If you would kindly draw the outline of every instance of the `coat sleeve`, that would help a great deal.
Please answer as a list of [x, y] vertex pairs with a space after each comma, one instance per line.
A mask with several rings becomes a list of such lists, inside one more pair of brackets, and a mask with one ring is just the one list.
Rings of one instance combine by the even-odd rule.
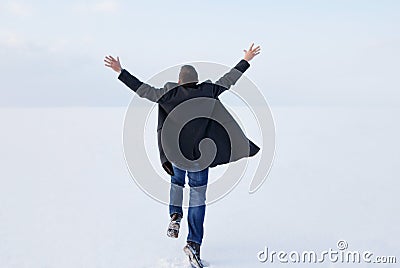
[[228, 89], [235, 84], [242, 75], [250, 66], [250, 65], [247, 60], [242, 59], [237, 65], [215, 82], [215, 86], [213, 87], [213, 91], [214, 97], [218, 97], [221, 93]]
[[123, 69], [118, 77], [118, 79], [122, 82], [142, 98], [145, 98], [151, 101], [156, 102], [167, 92], [167, 89], [163, 88], [156, 88], [139, 80], [139, 79], [129, 73], [127, 70]]

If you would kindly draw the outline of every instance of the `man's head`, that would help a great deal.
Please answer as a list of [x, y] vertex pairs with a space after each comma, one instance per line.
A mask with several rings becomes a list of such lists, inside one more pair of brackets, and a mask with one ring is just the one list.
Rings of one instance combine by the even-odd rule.
[[179, 75], [179, 79], [178, 83], [181, 84], [196, 83], [199, 81], [197, 72], [193, 66], [189, 65], [183, 65], [181, 68]]

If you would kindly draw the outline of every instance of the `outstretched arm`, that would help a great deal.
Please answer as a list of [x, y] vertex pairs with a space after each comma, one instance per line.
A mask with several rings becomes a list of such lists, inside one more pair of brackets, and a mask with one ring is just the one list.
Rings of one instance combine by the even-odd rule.
[[243, 59], [233, 68], [228, 72], [222, 76], [219, 80], [216, 81], [215, 84], [218, 85], [214, 90], [215, 92], [215, 96], [217, 96], [235, 84], [242, 75], [249, 67], [250, 66], [249, 61], [251, 61], [254, 57], [260, 53], [260, 46], [253, 48], [254, 47], [254, 43], [250, 46], [249, 50], [244, 50], [245, 54]]
[[119, 57], [116, 59], [111, 56], [106, 56], [104, 60], [106, 66], [112, 69], [119, 74], [118, 79], [121, 81], [132, 90], [137, 93], [140, 97], [145, 98], [151, 101], [156, 102], [164, 95], [167, 90], [163, 88], [156, 88], [148, 84], [144, 83], [134, 76], [130, 74], [127, 70], [123, 69], [120, 62]]

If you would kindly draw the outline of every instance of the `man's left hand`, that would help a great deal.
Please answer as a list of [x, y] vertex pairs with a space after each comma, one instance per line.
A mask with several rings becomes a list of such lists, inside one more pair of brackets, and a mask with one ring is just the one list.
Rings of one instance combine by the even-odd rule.
[[111, 56], [106, 56], [104, 60], [105, 64], [105, 66], [112, 68], [114, 71], [119, 73], [123, 70], [122, 69], [119, 58], [118, 56], [117, 59], [116, 59]]

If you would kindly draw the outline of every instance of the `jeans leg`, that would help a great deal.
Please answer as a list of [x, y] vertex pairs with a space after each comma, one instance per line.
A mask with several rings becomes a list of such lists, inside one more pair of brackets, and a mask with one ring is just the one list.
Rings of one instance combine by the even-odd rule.
[[186, 170], [179, 169], [179, 168], [173, 165], [174, 175], [175, 176], [171, 176], [170, 197], [169, 208], [169, 212], [170, 216], [175, 213], [177, 213], [183, 216], [182, 204], [183, 200], [183, 190], [185, 183]]
[[207, 168], [203, 170], [196, 172], [192, 172], [188, 171], [189, 184], [190, 188], [190, 195], [188, 217], [188, 221], [189, 231], [187, 241], [191, 241], [201, 245], [204, 233], [204, 227], [203, 227], [205, 215], [205, 211], [206, 205], [205, 206], [207, 184], [208, 182], [208, 173], [209, 169]]

